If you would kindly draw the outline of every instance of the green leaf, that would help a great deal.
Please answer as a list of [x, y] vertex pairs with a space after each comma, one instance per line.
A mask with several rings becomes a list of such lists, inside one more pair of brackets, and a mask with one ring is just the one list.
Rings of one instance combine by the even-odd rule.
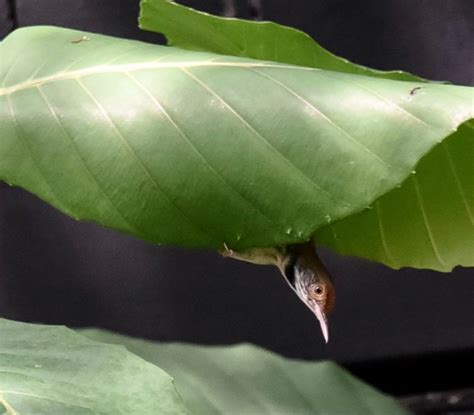
[[[309, 239], [319, 228], [363, 210], [378, 198], [403, 182], [423, 156], [474, 115], [472, 88], [414, 82], [405, 82], [170, 48], [58, 28], [40, 27], [17, 30], [1, 43], [0, 92], [0, 179], [27, 189], [73, 217], [93, 221], [156, 243], [222, 248], [225, 243], [234, 250], [299, 242]], [[470, 134], [452, 159], [454, 166], [468, 163], [473, 141]], [[454, 235], [462, 243], [470, 239], [472, 225]], [[461, 183], [469, 182], [469, 168], [459, 171]], [[439, 252], [446, 264], [460, 261], [449, 257], [450, 252]], [[462, 263], [472, 262], [474, 256], [464, 249]], [[443, 269], [435, 260], [426, 266]], [[407, 258], [399, 257], [399, 263], [407, 264]], [[447, 220], [458, 211], [443, 215]], [[351, 241], [338, 241], [338, 246]]]
[[[360, 256], [384, 263], [394, 268], [409, 266], [419, 268], [432, 268], [442, 271], [450, 271], [455, 265], [474, 266], [474, 181], [470, 178], [474, 177], [474, 155], [473, 132], [466, 126], [434, 151], [416, 169], [417, 175], [407, 180], [401, 188], [392, 191], [362, 213], [337, 222], [317, 232], [316, 238], [318, 242], [341, 253]], [[218, 17], [197, 11], [166, 0], [141, 0], [140, 26], [145, 29], [163, 33], [171, 44], [179, 47], [280, 62], [341, 72], [403, 80], [421, 80], [415, 76], [399, 71], [383, 72], [357, 65], [331, 54], [303, 32], [271, 22], [258, 22]]]
[[174, 387], [172, 378], [159, 368], [135, 356], [122, 347], [96, 342], [63, 327], [44, 326], [20, 323], [0, 319], [0, 413], [11, 415], [132, 415], [174, 415], [187, 413], [183, 404]]
[[140, 28], [161, 33], [165, 35], [170, 45], [186, 49], [211, 52], [224, 55], [238, 56], [285, 63], [296, 65], [384, 78], [414, 81], [420, 81], [423, 79], [402, 71], [384, 71], [376, 70], [352, 63], [331, 53], [322, 47], [318, 43], [305, 33], [293, 28], [266, 21], [249, 21], [210, 15], [206, 13], [197, 11], [168, 0], [141, 0], [140, 16], [139, 20]]
[[356, 255], [382, 262], [394, 268], [409, 266], [420, 268], [433, 268], [443, 271], [450, 271], [455, 265], [474, 266], [474, 165], [473, 124], [466, 123], [460, 127], [459, 131], [441, 143], [421, 161], [413, 175], [397, 188], [378, 199], [371, 208], [317, 231], [317, 241], [344, 254]]
[[174, 376], [179, 393], [194, 415], [242, 414], [277, 415], [310, 415], [328, 414], [395, 415], [408, 413], [394, 400], [378, 392], [355, 378], [332, 362], [315, 363], [283, 358], [273, 353], [251, 345], [220, 347], [199, 346], [175, 343], [161, 344], [135, 339], [95, 330], [87, 330], [82, 332], [95, 340], [125, 345], [129, 350], [147, 360], [164, 368]]

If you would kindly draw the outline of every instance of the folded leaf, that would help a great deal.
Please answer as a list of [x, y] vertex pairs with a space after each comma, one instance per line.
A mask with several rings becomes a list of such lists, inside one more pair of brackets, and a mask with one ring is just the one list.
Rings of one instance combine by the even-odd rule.
[[378, 199], [373, 206], [359, 214], [354, 215], [322, 229], [317, 232], [317, 241], [341, 253], [355, 255], [372, 259], [386, 264], [394, 268], [409, 266], [420, 268], [432, 268], [442, 271], [450, 271], [455, 265], [474, 266], [474, 162], [473, 128], [472, 124], [463, 124], [458, 131], [440, 144], [421, 161], [411, 177], [405, 181], [401, 187], [395, 189]]
[[[257, 246], [273, 246], [307, 240], [321, 227], [359, 212], [409, 177], [421, 158], [474, 114], [471, 88], [426, 83], [397, 81], [256, 60], [189, 51], [51, 27], [19, 29], [1, 43], [0, 92], [0, 178], [31, 191], [73, 217], [93, 221], [156, 243], [222, 248], [224, 244], [236, 250]], [[471, 134], [458, 152], [465, 161], [473, 142]], [[445, 264], [454, 263], [447, 252], [440, 253]], [[427, 265], [441, 270], [439, 261]], [[407, 264], [407, 259], [400, 257], [398, 263]], [[465, 233], [455, 236], [465, 240]]]
[[189, 345], [176, 343], [162, 344], [139, 340], [95, 330], [87, 330], [82, 333], [95, 340], [125, 345], [129, 350], [149, 361], [158, 364], [174, 376], [180, 394], [194, 415], [246, 414], [251, 415], [318, 415], [323, 414], [398, 415], [407, 413], [396, 401], [380, 393], [353, 377], [343, 369], [331, 362], [314, 363], [287, 359], [252, 345], [242, 345], [226, 347], [216, 347]]
[[[348, 217], [317, 232], [316, 241], [342, 253], [355, 255], [375, 260], [396, 268], [407, 266], [449, 271], [456, 265], [474, 266], [474, 180], [474, 132], [466, 127], [461, 134], [455, 134], [417, 167], [417, 176], [406, 181], [400, 190], [395, 190], [378, 201], [362, 214]], [[402, 80], [422, 80], [416, 76], [400, 71], [380, 71], [354, 64], [332, 54], [304, 33], [295, 29], [270, 22], [257, 22], [214, 16], [185, 7], [168, 0], [141, 0], [140, 28], [164, 33], [170, 44], [184, 48], [273, 61], [348, 73]], [[422, 87], [415, 87], [410, 94], [414, 95], [421, 91]], [[439, 183], [443, 183], [442, 191], [437, 190]], [[471, 108], [474, 97], [471, 95]]]
[[106, 415], [175, 415], [187, 413], [181, 399], [177, 394], [170, 376], [157, 367], [135, 356], [122, 347], [93, 341], [63, 327], [33, 325], [0, 319], [0, 414], [13, 415], [89, 415], [97, 414]]

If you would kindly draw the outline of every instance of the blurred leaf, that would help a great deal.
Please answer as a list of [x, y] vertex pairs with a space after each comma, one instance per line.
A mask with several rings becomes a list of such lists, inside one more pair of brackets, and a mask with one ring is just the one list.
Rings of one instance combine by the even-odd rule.
[[160, 369], [130, 353], [123, 347], [96, 342], [86, 338], [64, 327], [44, 326], [14, 322], [0, 319], [0, 413], [8, 415], [150, 415], [175, 415], [187, 413], [181, 399], [177, 394], [170, 376]]
[[395, 400], [378, 392], [355, 378], [332, 362], [315, 363], [283, 358], [273, 353], [251, 345], [244, 345], [221, 347], [200, 346], [174, 343], [162, 344], [145, 341], [96, 330], [87, 330], [82, 333], [95, 340], [125, 345], [129, 350], [147, 360], [164, 368], [175, 378], [178, 391], [194, 415], [221, 415], [234, 414], [257, 415], [311, 415], [328, 414], [395, 415], [408, 413]]

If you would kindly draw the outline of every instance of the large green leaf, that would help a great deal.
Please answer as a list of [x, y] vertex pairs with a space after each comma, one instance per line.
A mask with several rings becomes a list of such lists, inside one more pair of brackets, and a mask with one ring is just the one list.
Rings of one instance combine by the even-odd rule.
[[293, 28], [266, 21], [249, 21], [210, 15], [206, 13], [197, 11], [168, 0], [141, 0], [141, 9], [139, 21], [141, 29], [159, 32], [165, 34], [170, 45], [186, 49], [211, 52], [224, 55], [238, 56], [285, 63], [296, 65], [384, 78], [414, 81], [420, 81], [421, 78], [402, 71], [381, 71], [354, 64], [343, 58], [334, 55], [322, 47], [318, 43], [305, 33]]
[[[1, 43], [0, 92], [0, 179], [26, 188], [73, 217], [94, 221], [154, 242], [192, 246], [243, 249], [254, 246], [271, 246], [307, 240], [318, 228], [362, 210], [406, 179], [422, 157], [460, 125], [474, 116], [472, 89], [447, 85], [411, 83], [268, 62], [187, 51], [52, 27], [39, 27], [18, 30]], [[468, 163], [472, 140], [470, 135], [452, 159], [453, 164]], [[440, 252], [445, 265], [429, 262], [428, 267], [445, 270], [460, 260], [450, 257], [450, 252]], [[471, 237], [472, 227], [456, 229], [455, 242], [462, 244]], [[473, 256], [463, 258], [463, 263], [472, 262]], [[459, 184], [469, 180], [468, 176], [459, 179]], [[405, 257], [399, 261], [409, 266]]]
[[176, 384], [179, 392], [193, 415], [221, 415], [234, 414], [257, 415], [317, 415], [321, 414], [340, 415], [345, 414], [378, 415], [407, 414], [392, 398], [383, 395], [355, 378], [332, 362], [315, 363], [286, 359], [272, 353], [251, 345], [242, 345], [226, 347], [211, 347], [180, 344], [159, 344], [93, 330], [88, 330], [83, 333], [96, 340], [112, 343], [123, 344], [131, 351], [145, 359], [164, 368], [176, 379]]
[[[406, 413], [395, 401], [357, 380], [333, 363], [312, 363], [286, 359], [253, 346], [209, 347], [180, 344], [161, 344], [137, 340], [96, 330], [83, 331], [90, 339], [63, 327], [46, 326], [21, 323], [0, 319], [0, 414], [11, 415], [154, 415], [181, 414], [188, 413], [172, 382], [172, 378], [152, 363], [164, 368], [175, 377], [178, 390], [192, 415], [232, 414], [260, 415], [293, 414], [361, 414], [402, 414]], [[105, 343], [125, 345], [130, 352], [120, 346]]]
[[[396, 189], [380, 199], [360, 215], [351, 216], [327, 226], [316, 234], [316, 241], [344, 254], [350, 254], [372, 259], [396, 268], [408, 266], [449, 271], [456, 265], [474, 266], [474, 179], [474, 142], [472, 130], [467, 127], [460, 133], [453, 134], [450, 139], [440, 146], [416, 168], [417, 176], [407, 180], [400, 189]], [[414, 76], [400, 71], [382, 72], [351, 63], [328, 52], [303, 32], [271, 22], [245, 21], [214, 16], [188, 8], [167, 0], [141, 0], [140, 24], [142, 28], [164, 33], [170, 44], [184, 48], [273, 61], [348, 73], [402, 80], [421, 80]], [[471, 96], [471, 109], [474, 104]], [[412, 93], [422, 90], [417, 88]]]
[[63, 327], [42, 326], [14, 322], [0, 319], [0, 414], [13, 415], [169, 415], [185, 414], [187, 412], [173, 385], [171, 377], [162, 370], [135, 356], [122, 347], [96, 342]]

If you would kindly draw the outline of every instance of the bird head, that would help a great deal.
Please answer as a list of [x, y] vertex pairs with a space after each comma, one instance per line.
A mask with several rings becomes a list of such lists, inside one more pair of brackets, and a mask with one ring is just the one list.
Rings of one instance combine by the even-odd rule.
[[265, 248], [253, 248], [244, 252], [235, 252], [224, 245], [225, 250], [221, 251], [222, 256], [230, 257], [253, 263], [265, 265], [276, 265], [279, 269], [292, 289], [303, 302], [313, 313], [318, 319], [326, 344], [328, 341], [328, 325], [327, 316], [332, 309], [335, 301], [335, 290], [330, 276], [323, 264], [317, 255], [315, 247], [311, 240], [309, 242], [281, 247]]
[[281, 271], [294, 291], [307, 307], [311, 310], [318, 320], [326, 343], [328, 342], [328, 325], [327, 316], [331, 311], [334, 305], [335, 299], [335, 290], [330, 276], [323, 264], [317, 255], [313, 243], [306, 243], [287, 247], [284, 255], [279, 267]]

